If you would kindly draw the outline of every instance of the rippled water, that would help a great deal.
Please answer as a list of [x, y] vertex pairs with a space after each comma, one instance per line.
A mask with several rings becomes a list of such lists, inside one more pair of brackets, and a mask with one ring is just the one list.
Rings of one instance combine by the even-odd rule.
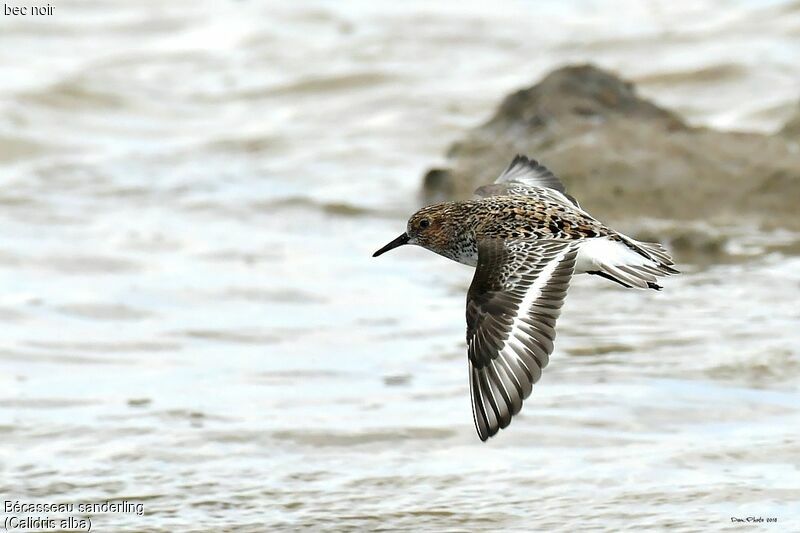
[[400, 232], [416, 205], [420, 176], [459, 134], [487, 117], [501, 96], [567, 61], [595, 61], [639, 82], [643, 93], [679, 110], [697, 124], [767, 130], [778, 128], [798, 96], [800, 8], [796, 2], [605, 3], [511, 2], [480, 3], [176, 2], [57, 2], [52, 18], [0, 18], [0, 332], [0, 496], [23, 502], [143, 501], [145, 514], [95, 514], [95, 530], [258, 531], [277, 529], [543, 530], [742, 529], [730, 517], [778, 517], [777, 532], [800, 529], [797, 453], [800, 422], [800, 258], [763, 250], [792, 236], [731, 229], [732, 244], [750, 260], [683, 268], [661, 293], [628, 292], [596, 279], [577, 279], [564, 308], [556, 351], [539, 386], [511, 427], [484, 445], [472, 429], [464, 349], [463, 301], [472, 270], [414, 248], [371, 259], [370, 253]]

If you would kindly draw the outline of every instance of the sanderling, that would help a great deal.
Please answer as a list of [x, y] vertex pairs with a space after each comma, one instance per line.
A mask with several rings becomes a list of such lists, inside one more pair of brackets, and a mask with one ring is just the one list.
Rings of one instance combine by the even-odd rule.
[[656, 277], [678, 273], [670, 256], [660, 244], [639, 242], [607, 227], [583, 210], [555, 175], [536, 161], [518, 155], [493, 184], [477, 188], [473, 200], [441, 203], [425, 207], [412, 215], [403, 234], [374, 253], [374, 257], [405, 244], [415, 244], [460, 263], [477, 267], [467, 294], [466, 315], [470, 389], [474, 422], [480, 439], [484, 441], [509, 425], [512, 417], [518, 413], [549, 360], [555, 337], [555, 324], [573, 273], [586, 273], [600, 276], [629, 288], [660, 289]]

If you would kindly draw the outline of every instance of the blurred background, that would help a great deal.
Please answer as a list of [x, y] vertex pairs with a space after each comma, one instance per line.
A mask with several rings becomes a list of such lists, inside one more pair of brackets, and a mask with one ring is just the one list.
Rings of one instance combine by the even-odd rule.
[[[555, 352], [543, 378], [511, 426], [485, 445], [477, 439], [471, 418], [464, 339], [464, 297], [473, 271], [418, 249], [405, 248], [374, 260], [370, 254], [402, 231], [408, 215], [422, 205], [422, 177], [430, 167], [448, 165], [447, 147], [492, 116], [504, 96], [567, 64], [594, 63], [636, 84], [638, 94], [678, 114], [691, 126], [749, 131], [771, 140], [796, 111], [800, 90], [800, 5], [795, 1], [543, 1], [445, 2], [55, 1], [53, 15], [0, 18], [0, 496], [24, 502], [143, 501], [145, 516], [115, 513], [94, 516], [96, 531], [260, 531], [276, 529], [549, 530], [636, 530], [668, 526], [677, 531], [740, 529], [730, 517], [778, 517], [777, 531], [800, 530], [797, 454], [800, 423], [800, 263], [797, 213], [787, 212], [787, 224], [704, 224], [701, 212], [691, 223], [698, 245], [670, 241], [687, 221], [625, 219], [622, 229], [666, 239], [684, 275], [666, 280], [662, 293], [627, 291], [598, 279], [576, 279], [563, 310]], [[615, 204], [619, 217], [646, 197], [627, 197]], [[591, 213], [594, 198], [578, 198]]]

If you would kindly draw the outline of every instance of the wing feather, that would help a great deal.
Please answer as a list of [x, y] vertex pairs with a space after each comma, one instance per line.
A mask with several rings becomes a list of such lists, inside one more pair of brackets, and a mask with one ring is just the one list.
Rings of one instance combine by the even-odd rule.
[[510, 164], [492, 184], [479, 187], [475, 192], [476, 197], [483, 198], [491, 196], [510, 195], [519, 195], [532, 196], [544, 195], [557, 202], [570, 204], [579, 207], [578, 202], [566, 192], [566, 187], [549, 169], [534, 159], [530, 159], [523, 155], [516, 155]]
[[478, 265], [467, 298], [467, 338], [473, 415], [479, 438], [486, 440], [510, 423], [512, 417], [521, 410], [524, 399], [530, 395], [534, 383], [538, 381], [553, 349], [555, 326], [575, 265], [577, 247], [574, 242], [558, 240], [516, 241], [506, 243], [495, 239], [485, 239], [478, 243]]

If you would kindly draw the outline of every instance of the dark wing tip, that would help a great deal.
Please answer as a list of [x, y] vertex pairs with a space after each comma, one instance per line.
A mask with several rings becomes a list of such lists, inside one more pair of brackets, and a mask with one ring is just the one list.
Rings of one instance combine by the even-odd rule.
[[537, 171], [543, 169], [549, 172], [549, 170], [541, 164], [535, 159], [534, 159], [522, 154], [516, 154], [512, 161], [509, 165], [508, 169], [510, 169], [519, 166], [527, 166], [532, 170]]
[[517, 154], [513, 159], [509, 165], [494, 183], [518, 183], [525, 186], [535, 186], [553, 189], [565, 195], [569, 200], [577, 205], [577, 203], [572, 197], [567, 195], [565, 186], [557, 176], [548, 168], [537, 160], [521, 154]]
[[567, 193], [565, 186], [553, 172], [537, 160], [521, 154], [516, 154], [511, 162], [492, 184], [479, 187], [474, 193], [477, 199], [493, 196], [512, 195], [534, 195], [539, 194], [529, 188], [533, 187], [551, 189], [560, 193], [573, 205], [580, 207], [576, 199]]

